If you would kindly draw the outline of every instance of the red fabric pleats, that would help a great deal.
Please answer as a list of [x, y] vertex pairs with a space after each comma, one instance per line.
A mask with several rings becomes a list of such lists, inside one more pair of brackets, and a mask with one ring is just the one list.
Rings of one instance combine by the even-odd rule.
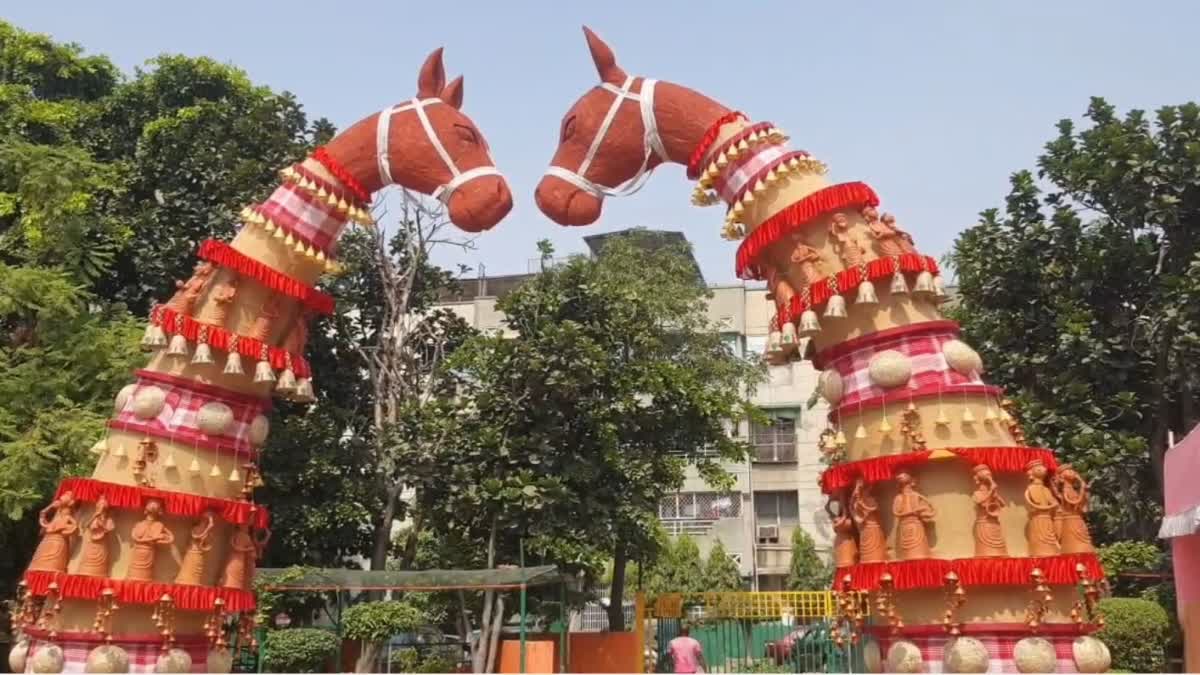
[[365, 204], [370, 202], [371, 195], [363, 185], [344, 167], [331, 156], [323, 146], [315, 149], [311, 157], [319, 163], [326, 169], [343, 185], [351, 192], [358, 201]]
[[243, 254], [224, 242], [210, 239], [202, 243], [197, 254], [199, 258], [232, 270], [242, 275], [253, 279], [272, 290], [297, 300], [313, 311], [323, 314], [332, 314], [334, 309], [334, 301], [332, 297], [278, 271], [261, 262]]
[[111, 507], [115, 508], [141, 511], [148, 499], [157, 499], [162, 502], [166, 515], [191, 518], [200, 516], [211, 508], [225, 521], [234, 525], [249, 524], [258, 529], [265, 529], [271, 521], [266, 507], [247, 502], [221, 499], [138, 486], [116, 484], [87, 478], [68, 478], [61, 482], [55, 495], [55, 499], [68, 491], [73, 493], [75, 499], [87, 503], [95, 502], [103, 494]]
[[[829, 494], [851, 487], [860, 476], [869, 484], [892, 479], [901, 468], [930, 461], [932, 450], [915, 452], [875, 457], [856, 461], [840, 463], [829, 468], [821, 476], [821, 486], [824, 493]], [[1027, 463], [1035, 459], [1042, 461], [1051, 473], [1057, 470], [1057, 462], [1054, 453], [1046, 448], [1019, 447], [1008, 447], [939, 448], [958, 456], [969, 464], [963, 468], [969, 470], [976, 465], [985, 464], [995, 472], [1016, 473], [1025, 471]]]
[[164, 305], [157, 305], [151, 315], [151, 321], [162, 327], [166, 335], [182, 334], [189, 342], [195, 343], [199, 341], [202, 329], [207, 329], [206, 343], [217, 350], [228, 351], [233, 338], [237, 338], [237, 353], [255, 362], [260, 359], [265, 348], [271, 367], [276, 370], [286, 369], [290, 358], [291, 367], [296, 377], [311, 377], [311, 369], [308, 361], [300, 354], [291, 353], [286, 350], [268, 345], [260, 341], [233, 333], [221, 327], [200, 322], [188, 316], [182, 315]]
[[94, 600], [99, 598], [105, 589], [112, 589], [119, 604], [154, 605], [165, 595], [170, 595], [177, 609], [204, 612], [212, 610], [216, 599], [222, 598], [226, 612], [254, 611], [256, 604], [254, 594], [245, 590], [213, 587], [185, 585], [88, 576], [41, 571], [27, 571], [24, 576], [29, 592], [37, 596], [45, 596], [51, 583], [57, 583], [59, 593], [64, 599]]
[[803, 298], [803, 293], [797, 293], [791, 300], [790, 304], [778, 310], [776, 314], [776, 320], [780, 326], [799, 319], [803, 311], [810, 308], [818, 308], [826, 303], [836, 294], [846, 295], [857, 292], [858, 285], [864, 281], [874, 281], [891, 277], [899, 267], [900, 271], [917, 273], [925, 270], [936, 276], [940, 272], [936, 260], [931, 257], [917, 254], [905, 254], [897, 258], [882, 258], [871, 261], [861, 268], [844, 269], [833, 276], [814, 283], [809, 286], [810, 301], [806, 304]]
[[726, 125], [739, 119], [747, 119], [743, 113], [732, 111], [721, 115], [707, 130], [689, 158], [687, 166], [687, 175], [689, 179], [694, 180], [698, 179], [700, 174], [700, 163], [718, 136], [721, 128]]
[[839, 589], [846, 574], [851, 577], [851, 591], [875, 591], [880, 589], [879, 579], [885, 571], [892, 575], [894, 590], [908, 590], [944, 587], [946, 574], [950, 572], [957, 574], [962, 585], [969, 590], [972, 586], [1031, 586], [1031, 572], [1036, 568], [1043, 572], [1047, 585], [1074, 585], [1080, 581], [1076, 566], [1082, 564], [1089, 579], [1095, 581], [1105, 577], [1098, 557], [1094, 554], [1064, 554], [1055, 556], [1035, 558], [969, 558], [953, 560], [935, 559], [866, 563], [837, 568], [835, 584]]
[[[803, 227], [817, 217], [840, 210], [879, 205], [879, 198], [869, 186], [861, 182], [852, 182], [830, 186], [812, 193], [764, 221], [743, 242], [736, 253], [736, 271], [739, 278], [750, 280], [760, 280], [764, 278], [759, 259], [764, 251], [782, 238]], [[839, 289], [843, 287], [839, 277]]]

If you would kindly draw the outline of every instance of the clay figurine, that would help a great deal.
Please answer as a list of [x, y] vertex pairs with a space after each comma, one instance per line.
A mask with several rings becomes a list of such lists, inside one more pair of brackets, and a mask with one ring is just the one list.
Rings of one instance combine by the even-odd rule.
[[186, 551], [183, 557], [175, 583], [187, 585], [203, 585], [205, 576], [205, 566], [207, 554], [212, 548], [211, 536], [215, 526], [216, 512], [209, 508], [193, 526], [190, 531], [190, 540]]
[[260, 309], [258, 315], [255, 319], [250, 330], [249, 337], [264, 343], [268, 341], [272, 335], [276, 319], [281, 315], [282, 298], [277, 294], [271, 293]]
[[79, 528], [74, 512], [76, 503], [72, 492], [67, 491], [39, 512], [39, 523], [42, 529], [42, 538], [33, 556], [28, 569], [66, 573], [70, 556], [71, 538], [78, 534]]
[[1059, 510], [1056, 516], [1056, 531], [1061, 547], [1061, 552], [1065, 554], [1082, 553], [1094, 553], [1094, 547], [1084, 517], [1088, 507], [1088, 486], [1080, 474], [1070, 465], [1059, 466], [1053, 481], [1053, 489], [1059, 504]]
[[152, 498], [146, 504], [144, 510], [144, 518], [134, 526], [131, 537], [133, 542], [129, 567], [126, 574], [126, 578], [135, 580], [152, 581], [154, 577], [154, 566], [157, 554], [157, 547], [174, 544], [174, 535], [161, 520], [163, 508], [161, 501]]
[[888, 561], [888, 553], [885, 535], [880, 518], [878, 504], [864, 480], [860, 477], [856, 481], [851, 497], [851, 514], [859, 532], [859, 558], [862, 563]]
[[237, 527], [230, 541], [230, 549], [223, 572], [221, 582], [221, 587], [249, 590], [255, 572], [257, 559], [261, 556], [269, 539], [269, 531], [265, 530], [252, 534], [248, 524], [244, 523]]
[[91, 576], [108, 577], [110, 570], [110, 549], [109, 538], [115, 527], [115, 523], [109, 512], [109, 505], [105, 495], [100, 495], [96, 502], [94, 511], [88, 520], [81, 556], [81, 561], [76, 574]]
[[926, 524], [933, 522], [936, 512], [929, 500], [917, 491], [915, 479], [908, 472], [899, 472], [895, 478], [900, 488], [900, 492], [893, 500], [893, 514], [897, 520], [897, 534], [896, 539], [897, 555], [900, 560], [909, 560], [929, 558], [932, 554], [926, 530]]
[[827, 499], [825, 509], [830, 518], [835, 535], [833, 546], [834, 563], [836, 567], [846, 567], [858, 563], [858, 549], [854, 522], [848, 512], [844, 493], [835, 500], [838, 506], [836, 515], [831, 507], [835, 501], [832, 497]]
[[200, 313], [198, 320], [204, 323], [220, 327], [224, 327], [228, 317], [228, 312], [237, 292], [237, 277], [233, 277], [227, 280], [223, 280], [217, 283]]
[[821, 281], [824, 277], [822, 270], [822, 259], [820, 253], [814, 248], [797, 241], [789, 259], [792, 263], [798, 265], [806, 284], [811, 285]]
[[834, 241], [834, 248], [846, 268], [855, 268], [865, 263], [865, 254], [862, 247], [853, 237], [850, 231], [850, 224], [848, 218], [843, 213], [838, 213], [833, 216], [829, 229], [829, 235]]
[[1054, 515], [1059, 505], [1050, 488], [1046, 486], [1047, 469], [1041, 460], [1032, 460], [1026, 465], [1029, 484], [1024, 493], [1024, 497], [1029, 514], [1026, 530], [1028, 545], [1028, 555], [1032, 557], [1052, 556], [1059, 554], [1059, 543], [1055, 530]]
[[868, 231], [878, 246], [881, 255], [887, 257], [897, 257], [903, 254], [916, 252], [911, 236], [899, 228], [895, 223], [895, 217], [891, 214], [884, 213], [882, 217], [868, 221]]
[[301, 313], [300, 318], [294, 322], [291, 330], [289, 331], [282, 344], [282, 348], [286, 351], [292, 354], [304, 354], [308, 337], [309, 322], [312, 320], [311, 312], [306, 310]]
[[177, 291], [168, 302], [166, 306], [182, 315], [190, 316], [194, 307], [202, 292], [215, 270], [215, 266], [210, 263], [201, 262], [195, 266], [193, 275], [186, 282], [176, 281]]
[[1007, 557], [1008, 553], [999, 519], [1000, 510], [1008, 505], [1005, 499], [1000, 496], [990, 468], [983, 464], [975, 466], [973, 473], [976, 488], [973, 495], [976, 511], [976, 518], [973, 531], [975, 542], [975, 557]]

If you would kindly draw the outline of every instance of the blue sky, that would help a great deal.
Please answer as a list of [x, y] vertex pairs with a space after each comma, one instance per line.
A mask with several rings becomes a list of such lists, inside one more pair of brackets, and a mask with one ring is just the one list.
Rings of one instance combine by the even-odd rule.
[[204, 2], [9, 0], [2, 18], [107, 55], [127, 70], [162, 52], [209, 56], [244, 68], [256, 82], [294, 92], [310, 114], [328, 117], [340, 127], [414, 93], [417, 68], [431, 49], [443, 45], [449, 75], [466, 75], [466, 110], [483, 130], [514, 191], [516, 206], [502, 225], [475, 240], [473, 252], [445, 251], [440, 262], [485, 265], [489, 274], [525, 272], [539, 239], [550, 238], [560, 252], [583, 251], [582, 235], [637, 225], [684, 231], [709, 282], [732, 282], [735, 245], [720, 239], [721, 213], [689, 205], [690, 186], [679, 167], [665, 167], [634, 197], [608, 200], [600, 223], [585, 229], [556, 226], [538, 212], [531, 194], [555, 148], [559, 122], [568, 105], [598, 81], [579, 28], [585, 22], [609, 42], [627, 72], [691, 86], [756, 119], [773, 121], [791, 134], [793, 143], [827, 162], [832, 180], [866, 180], [926, 253], [941, 256], [981, 209], [1002, 205], [1010, 172], [1031, 166], [1058, 119], [1081, 116], [1091, 95], [1102, 95], [1121, 109], [1158, 107], [1200, 98], [1200, 62], [1195, 51], [1200, 2], [1177, 1], [837, 2], [528, 1], [443, 3], [208, 0]]

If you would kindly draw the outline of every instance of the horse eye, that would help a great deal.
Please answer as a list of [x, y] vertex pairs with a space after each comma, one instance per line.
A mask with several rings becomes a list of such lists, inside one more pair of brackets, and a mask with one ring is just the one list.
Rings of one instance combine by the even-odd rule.
[[465, 141], [472, 144], [478, 144], [478, 138], [475, 131], [471, 128], [467, 126], [459, 124], [455, 124], [455, 129], [459, 136]]
[[575, 132], [575, 123], [576, 119], [575, 116], [571, 116], [564, 122], [560, 142], [568, 140]]

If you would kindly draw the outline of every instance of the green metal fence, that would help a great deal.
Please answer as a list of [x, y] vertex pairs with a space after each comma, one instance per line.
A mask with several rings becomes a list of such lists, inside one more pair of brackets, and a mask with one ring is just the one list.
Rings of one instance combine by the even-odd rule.
[[838, 626], [832, 593], [818, 591], [813, 592], [737, 593], [715, 593], [691, 595], [660, 595], [647, 607], [646, 618], [653, 636], [647, 646], [654, 663], [646, 664], [656, 672], [674, 672], [668, 646], [686, 624], [691, 636], [701, 643], [708, 673], [839, 673], [866, 672], [861, 646], [851, 644], [844, 625]]

